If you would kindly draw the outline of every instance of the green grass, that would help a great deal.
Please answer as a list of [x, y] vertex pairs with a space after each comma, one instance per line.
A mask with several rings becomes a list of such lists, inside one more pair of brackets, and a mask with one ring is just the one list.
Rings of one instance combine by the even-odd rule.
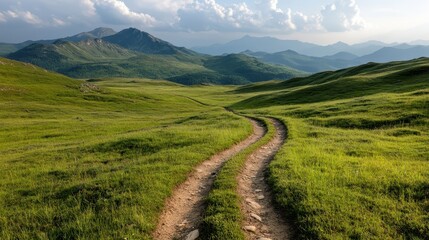
[[[177, 184], [181, 183], [194, 166], [215, 153], [245, 138], [252, 130], [248, 121], [225, 111], [222, 106], [231, 106], [247, 116], [273, 116], [285, 121], [289, 131], [289, 139], [270, 165], [270, 183], [274, 190], [277, 203], [287, 211], [300, 239], [429, 239], [429, 84], [428, 59], [382, 64], [372, 64], [285, 81], [274, 81], [241, 87], [225, 86], [201, 86], [187, 87], [171, 82], [129, 78], [92, 79], [87, 82], [72, 79], [29, 65], [0, 58], [0, 175], [0, 239], [150, 239], [165, 200]], [[203, 234], [208, 238], [243, 238], [239, 223], [240, 216], [235, 178], [247, 155], [269, 138], [269, 133], [265, 138], [228, 162], [221, 172], [209, 197]]]
[[[384, 64], [373, 64], [330, 73], [325, 73], [288, 82], [246, 87], [245, 91], [250, 98], [234, 105], [244, 113], [276, 116], [284, 120], [289, 130], [289, 139], [283, 149], [279, 152], [270, 166], [270, 183], [274, 189], [276, 200], [282, 208], [286, 209], [298, 233], [299, 239], [429, 239], [429, 75], [427, 58], [413, 61]], [[273, 91], [273, 85], [281, 86], [277, 92]], [[255, 96], [259, 86], [262, 96]]]
[[244, 119], [227, 112], [223, 108], [199, 103], [188, 96], [199, 92], [199, 88], [190, 88], [182, 92], [183, 86], [163, 81], [151, 81], [132, 79], [111, 79], [87, 83], [44, 71], [31, 65], [0, 59], [0, 123], [0, 176], [0, 239], [150, 239], [165, 200], [171, 193], [173, 188], [184, 180], [193, 167], [213, 154], [247, 137], [251, 130], [251, 125]]
[[237, 193], [238, 182], [237, 181], [237, 177], [242, 169], [248, 157], [260, 147], [269, 142], [274, 135], [275, 132], [272, 124], [265, 120], [258, 120], [262, 121], [268, 130], [265, 136], [257, 142], [253, 144], [248, 148], [238, 154], [228, 161], [223, 167], [216, 179], [207, 200], [207, 206], [202, 225], [202, 239], [220, 240], [237, 239], [246, 239], [241, 228], [242, 216], [240, 208], [240, 198]]

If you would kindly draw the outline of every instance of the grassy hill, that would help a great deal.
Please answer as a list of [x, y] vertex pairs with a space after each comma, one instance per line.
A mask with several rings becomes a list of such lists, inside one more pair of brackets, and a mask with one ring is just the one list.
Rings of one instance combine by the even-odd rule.
[[304, 78], [296, 78], [288, 81], [276, 82], [271, 82], [263, 84], [244, 86], [236, 90], [236, 93], [241, 93], [276, 90], [275, 93], [262, 94], [256, 97], [247, 99], [235, 105], [237, 107], [259, 107], [297, 103], [308, 103], [359, 97], [373, 94], [389, 92], [403, 92], [416, 90], [427, 87], [428, 83], [427, 79], [429, 75], [429, 59], [424, 58], [411, 61], [401, 62], [395, 62], [383, 64], [370, 63], [363, 65], [333, 72], [326, 72], [320, 73]]
[[188, 97], [194, 94], [212, 94], [229, 89], [224, 87], [198, 88], [188, 88], [171, 82], [139, 79], [105, 79], [88, 82], [75, 80], [28, 64], [0, 58], [0, 123], [0, 176], [0, 239], [134, 239], [149, 239], [164, 202], [175, 186], [185, 179], [194, 166], [215, 153], [226, 148], [247, 136], [251, 130], [250, 124], [244, 119], [237, 117], [220, 107], [202, 105]]
[[262, 83], [239, 88], [229, 94], [237, 94], [249, 98], [232, 105], [234, 109], [249, 115], [273, 116], [283, 120], [288, 128], [288, 141], [272, 163], [269, 170], [269, 181], [274, 190], [277, 203], [293, 221], [299, 239], [429, 239], [429, 220], [427, 216], [429, 203], [429, 59], [422, 58], [406, 62], [396, 62], [384, 64], [370, 64], [338, 71], [321, 73], [305, 78], [300, 78], [289, 81]]

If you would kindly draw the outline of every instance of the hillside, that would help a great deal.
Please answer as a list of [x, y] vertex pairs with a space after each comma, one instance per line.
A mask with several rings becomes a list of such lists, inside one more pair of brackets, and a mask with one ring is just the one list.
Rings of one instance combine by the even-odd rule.
[[381, 64], [370, 64], [338, 71], [321, 73], [305, 78], [299, 78], [281, 82], [260, 83], [242, 87], [231, 93], [246, 96], [248, 100], [243, 100], [229, 106], [234, 110], [249, 116], [269, 116], [279, 119], [285, 123], [288, 129], [288, 141], [270, 164], [266, 174], [274, 194], [276, 204], [292, 223], [292, 228], [297, 230], [295, 239], [429, 239], [428, 201], [429, 192], [429, 59], [423, 58], [410, 61]]
[[[80, 81], [27, 64], [0, 58], [0, 120], [2, 126], [0, 130], [0, 212], [0, 239], [42, 239], [114, 239], [135, 238], [150, 239], [160, 213], [172, 190], [190, 174], [193, 168], [212, 155], [244, 139], [251, 131], [251, 127], [245, 119], [239, 118], [219, 107], [203, 105], [190, 99], [191, 95], [218, 91], [223, 88], [209, 90], [190, 88], [168, 82], [140, 79], [114, 79], [91, 82]], [[107, 88], [103, 84], [117, 86]]]
[[400, 92], [417, 90], [428, 86], [429, 68], [429, 58], [421, 58], [412, 61], [387, 63], [383, 64], [370, 63], [356, 67], [330, 72], [319, 73], [305, 78], [297, 78], [286, 81], [278, 82], [270, 82], [265, 84], [251, 85], [242, 87], [236, 90], [237, 93], [272, 91], [276, 89], [275, 93], [264, 94], [247, 99], [234, 105], [236, 108], [259, 107], [287, 104], [307, 103], [358, 97], [372, 94], [388, 92]]

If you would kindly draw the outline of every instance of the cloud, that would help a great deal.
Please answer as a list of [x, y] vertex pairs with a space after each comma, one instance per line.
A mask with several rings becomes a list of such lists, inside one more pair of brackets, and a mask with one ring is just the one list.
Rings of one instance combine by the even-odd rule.
[[53, 26], [60, 27], [66, 25], [67, 23], [61, 19], [54, 17], [53, 16], [51, 23]]
[[360, 10], [355, 0], [339, 0], [334, 3], [326, 6], [322, 8], [321, 15], [322, 18], [321, 23], [326, 30], [330, 32], [342, 32], [352, 30], [357, 30], [361, 29], [365, 27], [365, 23], [360, 14]]
[[93, 1], [91, 0], [80, 0], [80, 8], [83, 9], [83, 14], [87, 16], [94, 16], [96, 13], [95, 5]]
[[200, 0], [189, 4], [178, 10], [179, 21], [178, 26], [186, 30], [197, 31], [208, 31], [212, 30], [223, 31], [233, 31], [237, 30], [259, 32], [269, 31], [288, 32], [308, 29], [308, 24], [312, 22], [314, 18], [306, 16], [302, 13], [294, 12], [290, 9], [282, 9], [278, 7], [278, 0], [262, 1], [256, 3], [255, 8], [251, 8], [245, 3], [233, 4], [229, 6], [223, 6], [219, 4], [214, 0]]
[[0, 12], [0, 22], [17, 21], [21, 21], [29, 24], [36, 25], [41, 24], [42, 22], [39, 17], [35, 15], [29, 11], [18, 11], [8, 10], [6, 11]]
[[317, 14], [309, 16], [293, 10], [289, 8], [281, 8], [278, 4], [278, 0], [262, 0], [256, 1], [252, 8], [245, 3], [233, 4], [228, 6], [224, 6], [216, 2], [216, 0], [196, 0], [189, 4], [178, 10], [178, 21], [176, 25], [179, 29], [198, 32], [201, 31], [237, 31], [260, 32], [288, 33], [293, 32], [302, 32], [321, 31], [325, 29], [322, 25], [322, 18], [321, 14]]
[[184, 8], [178, 10], [178, 21], [177, 26], [185, 30], [198, 31], [208, 31], [212, 30], [225, 31], [229, 31], [237, 29], [251, 29], [260, 25], [260, 21], [259, 16], [248, 7], [246, 3], [234, 4], [228, 7], [225, 7], [219, 4], [214, 0], [204, 0], [202, 1], [196, 1], [183, 7]]
[[135, 12], [130, 10], [126, 4], [122, 1], [118, 0], [94, 0], [91, 5], [90, 1], [82, 1], [85, 5], [91, 8], [92, 6], [95, 11], [105, 23], [121, 25], [132, 24], [140, 24], [146, 26], [154, 26], [156, 22], [155, 18], [148, 14]]

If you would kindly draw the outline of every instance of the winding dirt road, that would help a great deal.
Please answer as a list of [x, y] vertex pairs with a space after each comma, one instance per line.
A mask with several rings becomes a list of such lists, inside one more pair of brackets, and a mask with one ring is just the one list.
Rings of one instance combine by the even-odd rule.
[[202, 220], [205, 207], [204, 200], [208, 195], [215, 179], [216, 175], [225, 162], [241, 151], [257, 141], [265, 135], [266, 129], [259, 123], [253, 119], [249, 119], [253, 125], [253, 134], [243, 141], [224, 151], [213, 156], [198, 166], [190, 175], [187, 180], [176, 188], [171, 196], [167, 201], [165, 205], [164, 210], [161, 215], [156, 229], [153, 235], [154, 239], [164, 240], [175, 239], [187, 239], [187, 235], [191, 239], [199, 234], [196, 231]]
[[248, 239], [285, 240], [291, 238], [291, 229], [282, 216], [274, 207], [273, 198], [268, 186], [264, 178], [267, 167], [278, 151], [284, 143], [286, 138], [286, 128], [283, 123], [276, 119], [270, 119], [276, 130], [276, 134], [270, 142], [258, 149], [248, 157], [244, 168], [238, 178], [238, 192], [241, 198], [241, 210], [244, 217], [244, 221], [242, 225], [246, 233]]

